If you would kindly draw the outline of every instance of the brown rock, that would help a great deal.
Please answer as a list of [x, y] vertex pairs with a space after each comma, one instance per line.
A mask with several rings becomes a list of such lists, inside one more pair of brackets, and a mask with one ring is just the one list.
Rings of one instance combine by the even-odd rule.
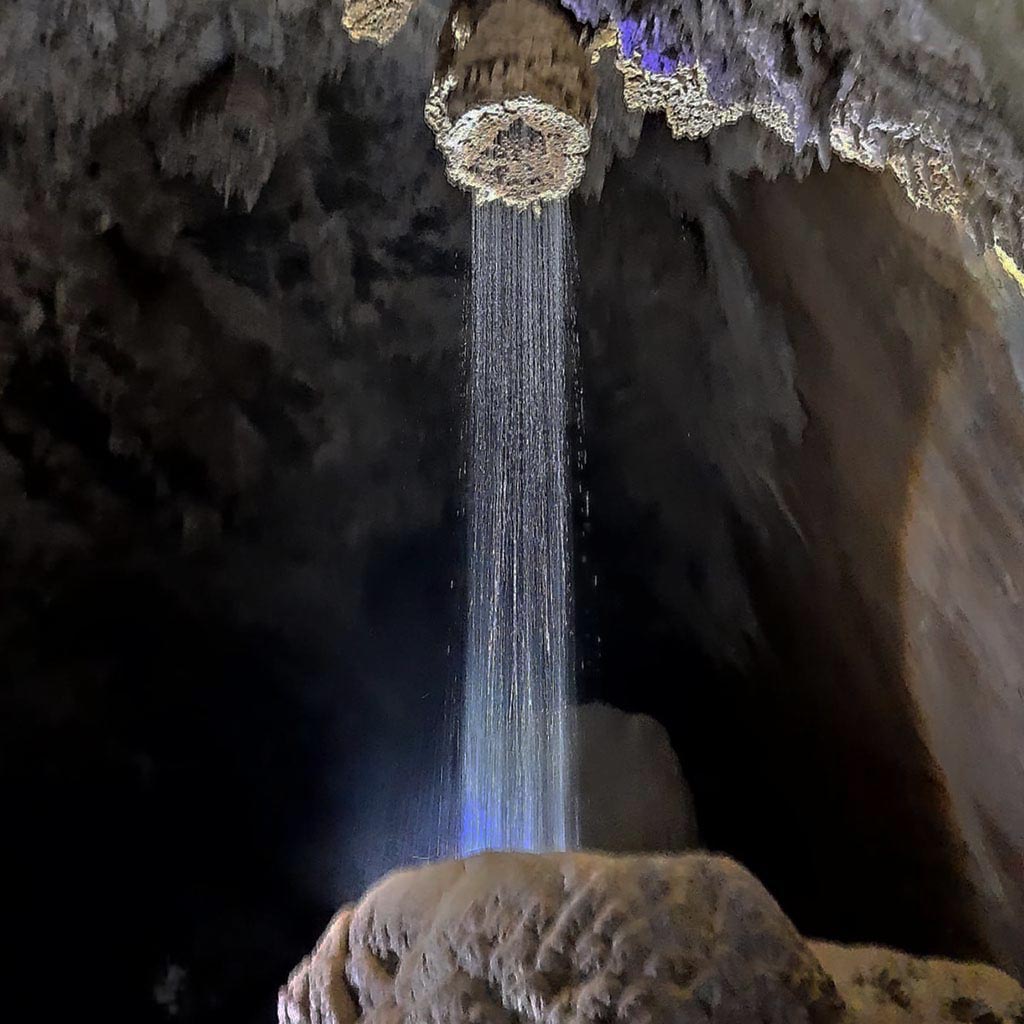
[[343, 17], [343, 25], [353, 40], [370, 40], [382, 46], [388, 43], [405, 24], [417, 0], [347, 0]]
[[580, 28], [555, 5], [539, 0], [488, 0], [484, 4], [455, 3], [440, 41], [438, 67], [425, 114], [446, 160], [450, 180], [483, 201], [499, 200], [517, 208], [565, 197], [581, 182], [595, 114], [596, 81], [589, 52], [581, 43]]
[[[838, 1021], [842, 1007], [831, 982], [799, 934], [760, 884], [734, 861], [708, 856], [614, 858], [589, 854], [542, 855], [493, 853], [392, 875], [370, 892], [352, 912], [345, 973], [363, 1020], [375, 1024], [427, 1021], [722, 1021]], [[347, 947], [337, 933], [347, 919], [338, 917], [312, 956], [292, 977], [280, 1000], [279, 1024], [341, 1024], [348, 1006], [344, 999], [317, 995], [314, 979], [322, 979], [320, 992], [333, 991]]]
[[491, 853], [390, 875], [353, 909], [339, 912], [312, 953], [294, 971], [279, 997], [279, 1024], [399, 1024], [403, 1022], [621, 1021], [640, 1022], [782, 1022], [900, 1024], [913, 1021], [959, 1024], [1020, 1024], [1024, 1017], [1024, 991], [1014, 979], [984, 964], [921, 959], [886, 948], [805, 942], [764, 888], [735, 861], [701, 854], [678, 857], [612, 857], [600, 855]]
[[979, 1024], [1017, 1024], [1024, 1018], [1024, 990], [1009, 976], [987, 965], [935, 959], [919, 959], [900, 952], [876, 947], [845, 947], [827, 943], [813, 943], [812, 947], [819, 960], [832, 977], [847, 1007], [848, 1019], [852, 1021], [869, 1021], [873, 1024], [896, 1024], [907, 1021], [946, 1021]]
[[605, 704], [593, 703], [578, 708], [579, 838], [583, 849], [622, 853], [658, 853], [679, 852], [697, 846], [697, 826], [692, 797], [665, 729], [649, 715], [627, 713]]
[[352, 913], [351, 908], [342, 908], [334, 917], [310, 956], [304, 958], [291, 974], [286, 985], [280, 990], [278, 1004], [278, 1019], [281, 1024], [344, 1024], [357, 1018], [357, 1011], [344, 976], [345, 965], [348, 954], [348, 939]]

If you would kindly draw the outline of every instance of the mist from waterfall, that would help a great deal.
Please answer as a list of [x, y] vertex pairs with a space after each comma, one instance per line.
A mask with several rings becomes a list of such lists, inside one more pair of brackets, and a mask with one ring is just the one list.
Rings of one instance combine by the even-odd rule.
[[497, 202], [474, 207], [469, 356], [468, 628], [460, 730], [461, 854], [487, 849], [558, 850], [576, 846], [573, 740], [569, 713], [574, 689], [570, 618], [571, 590], [568, 417], [572, 263], [575, 257], [566, 203], [545, 203], [540, 213], [514, 211]]

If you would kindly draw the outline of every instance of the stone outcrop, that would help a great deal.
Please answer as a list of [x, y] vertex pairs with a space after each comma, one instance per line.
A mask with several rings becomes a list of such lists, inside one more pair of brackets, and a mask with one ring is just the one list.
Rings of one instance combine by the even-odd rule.
[[[209, 143], [215, 125], [205, 117], [230, 112], [222, 127], [234, 130], [230, 110], [243, 114], [243, 127], [262, 126], [259, 137], [268, 136], [267, 111], [248, 85], [227, 86], [218, 98], [219, 71], [243, 63], [273, 78], [273, 87], [288, 99], [279, 109], [292, 123], [301, 121], [320, 81], [341, 72], [350, 41], [342, 27], [343, 0], [286, 0], [273, 4], [238, 4], [223, 0], [200, 4], [182, 0], [126, 4], [92, 0], [68, 5], [6, 4], [0, 12], [0, 65], [4, 70], [0, 91], [0, 130], [16, 165], [32, 164], [43, 188], [80, 176], [95, 132], [118, 117], [143, 117], [156, 141], [180, 133], [193, 136], [194, 160], [206, 157], [195, 150]], [[251, 162], [253, 167], [236, 166], [235, 177], [242, 182], [264, 179], [269, 149], [258, 144], [237, 153], [239, 163]], [[206, 109], [182, 110], [181, 100], [200, 96], [211, 85]], [[217, 138], [213, 147], [218, 151], [231, 144]]]
[[[1021, 443], [1024, 295], [990, 252], [979, 258], [943, 217], [908, 204], [893, 179], [836, 161], [829, 171], [771, 181], [749, 169], [757, 126], [748, 119], [691, 145], [648, 130], [633, 159], [611, 167], [606, 193], [652, 211], [635, 225], [585, 206], [577, 223], [581, 269], [581, 319], [594, 347], [586, 383], [592, 421], [609, 424], [604, 453], [591, 444], [593, 507], [619, 510], [624, 568], [601, 584], [617, 598], [603, 622], [605, 670], [627, 676], [657, 634], [644, 622], [622, 631], [632, 563], [646, 556], [664, 567], [656, 591], [700, 637], [716, 672], [677, 671], [679, 645], [673, 636], [644, 674], [674, 679], [669, 695], [643, 706], [669, 726], [697, 798], [705, 841], [750, 863], [805, 931], [987, 960], [1024, 977], [1024, 788], [1020, 604]], [[590, 283], [614, 252], [616, 291]], [[652, 541], [630, 539], [639, 521], [651, 523]], [[666, 422], [677, 423], [667, 447], [658, 443]], [[650, 290], [647, 267], [668, 268]], [[740, 834], [771, 836], [746, 848]]]
[[930, 744], [943, 768], [958, 820], [973, 857], [983, 919], [1002, 958], [1024, 972], [1024, 696], [1021, 596], [1024, 591], [1022, 500], [1024, 478], [1024, 410], [1021, 387], [1024, 380], [1024, 293], [991, 253], [970, 263], [972, 285], [986, 296], [1004, 345], [962, 345], [945, 362], [934, 384], [909, 495], [902, 544], [906, 577], [903, 593], [904, 653], [909, 685], [921, 712]]
[[472, 191], [479, 200], [499, 200], [513, 206], [529, 206], [568, 195], [582, 180], [595, 110], [596, 85], [588, 51], [581, 45], [580, 32], [563, 11], [544, 0], [492, 0], [483, 4], [460, 1], [454, 7], [441, 38], [439, 64], [426, 112], [454, 184]]
[[808, 944], [763, 887], [744, 869], [728, 859], [706, 856], [614, 858], [591, 854], [489, 854], [395, 874], [381, 882], [352, 910], [339, 913], [312, 954], [299, 965], [279, 995], [279, 1024], [398, 1024], [402, 1022], [513, 1022], [626, 1021], [652, 1024], [751, 1021], [827, 1024], [898, 1021], [1019, 1023], [1024, 1012], [1024, 989], [993, 968], [919, 960], [889, 951]]
[[346, 0], [342, 24], [355, 41], [370, 40], [382, 46], [390, 42], [405, 23], [418, 0]]
[[972, 6], [973, 18], [965, 18], [946, 0], [921, 0], [900, 4], [827, 2], [816, 4], [812, 14], [798, 0], [754, 0], [740, 4], [714, 2], [694, 5], [671, 0], [626, 3], [621, 0], [565, 0], [582, 20], [595, 26], [608, 19], [621, 29], [622, 69], [628, 103], [640, 109], [664, 110], [674, 135], [693, 139], [749, 114], [783, 138], [795, 151], [794, 169], [805, 170], [814, 153], [827, 169], [832, 155], [896, 175], [911, 201], [946, 213], [962, 222], [980, 247], [997, 245], [1020, 265], [1024, 257], [1024, 133], [1011, 99], [1024, 81], [1022, 61], [1008, 53], [998, 36], [1021, 37], [1024, 20], [996, 0]]
[[1007, 975], [985, 964], [963, 963], [938, 959], [919, 959], [894, 950], [867, 946], [847, 947], [829, 943], [814, 942], [810, 946], [819, 961], [832, 977], [846, 1006], [846, 1019], [854, 1024], [904, 1024], [909, 1021], [947, 1022], [959, 1024], [1020, 1024], [1024, 1011], [1024, 994], [1019, 984]]
[[606, 704], [592, 703], [578, 708], [577, 725], [579, 795], [579, 841], [582, 848], [613, 853], [660, 853], [679, 852], [697, 846], [697, 825], [693, 800], [664, 727], [649, 715], [627, 713]]

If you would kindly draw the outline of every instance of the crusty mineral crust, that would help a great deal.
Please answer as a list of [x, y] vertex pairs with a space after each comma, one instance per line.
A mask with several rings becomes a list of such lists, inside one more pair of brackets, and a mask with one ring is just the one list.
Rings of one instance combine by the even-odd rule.
[[589, 133], [583, 125], [557, 108], [528, 96], [523, 96], [467, 111], [437, 139], [446, 159], [448, 174], [453, 183], [472, 192], [478, 201], [501, 201], [512, 207], [529, 207], [539, 202], [563, 199], [576, 188], [584, 174], [586, 154], [589, 148]]
[[653, 74], [642, 68], [637, 61], [620, 56], [617, 66], [623, 78], [623, 87], [627, 106], [636, 110], [663, 110], [674, 138], [699, 139], [719, 128], [734, 123], [748, 112], [741, 104], [720, 105], [709, 97], [706, 74], [699, 64], [682, 68], [674, 75]]
[[[1019, 224], [1007, 214], [998, 218], [995, 205], [987, 201], [972, 205], [970, 192], [974, 181], [955, 169], [951, 144], [919, 125], [888, 125], [893, 134], [883, 142], [851, 121], [847, 106], [837, 103], [830, 118], [827, 134], [814, 140], [818, 152], [826, 166], [832, 154], [875, 171], [891, 170], [914, 205], [946, 214], [964, 223], [982, 245], [994, 246], [996, 229], [1008, 250], [1020, 251]], [[700, 139], [748, 114], [800, 152], [808, 140], [801, 137], [791, 114], [779, 103], [768, 100], [720, 105], [709, 93], [707, 75], [700, 63], [681, 67], [671, 75], [645, 70], [636, 59], [620, 55], [617, 65], [622, 74], [626, 103], [631, 109], [663, 112], [674, 138]]]
[[427, 117], [446, 160], [449, 178], [458, 186], [470, 190], [481, 201], [499, 200], [517, 208], [566, 197], [575, 188], [583, 175], [595, 108], [595, 81], [588, 54], [565, 14], [542, 0], [495, 0], [484, 4], [457, 3], [442, 43], [440, 65], [427, 106]]
[[344, 1000], [323, 998], [324, 986], [303, 979], [336, 977], [342, 943], [328, 935], [282, 990], [280, 1024], [337, 1024], [357, 1020], [379, 1024], [481, 1021], [563, 1022], [597, 1020], [704, 1022], [708, 1019], [825, 1022], [838, 1020], [842, 1008], [831, 982], [792, 925], [758, 881], [728, 859], [704, 856], [619, 858], [588, 854], [541, 855], [493, 853], [392, 875], [370, 892], [352, 913], [344, 972], [361, 1015], [346, 1017]]
[[404, 25], [419, 0], [347, 0], [342, 19], [343, 24], [352, 39], [357, 41], [370, 40], [382, 46], [388, 43]]
[[[592, 24], [610, 16], [613, 23], [628, 16], [631, 51], [619, 57], [627, 103], [635, 109], [663, 110], [676, 137], [697, 138], [748, 113], [792, 145], [797, 154], [816, 152], [825, 167], [833, 154], [873, 169], [893, 172], [914, 204], [946, 213], [964, 225], [980, 247], [998, 247], [1024, 267], [1024, 140], [993, 100], [992, 74], [971, 39], [959, 37], [938, 2], [925, 0], [893, 6], [875, 2], [851, 3], [823, 0], [811, 16], [799, 0], [751, 0], [743, 4], [624, 3], [620, 0], [565, 0], [567, 7]], [[645, 52], [655, 40], [680, 63], [677, 72], [666, 72], [660, 60], [645, 60]], [[979, 5], [976, 26], [984, 25], [984, 14]]]

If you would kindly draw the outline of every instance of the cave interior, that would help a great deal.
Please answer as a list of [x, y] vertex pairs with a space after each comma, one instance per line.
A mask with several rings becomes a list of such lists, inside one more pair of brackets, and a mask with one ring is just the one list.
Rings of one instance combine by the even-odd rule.
[[[448, 755], [451, 694], [460, 680], [464, 606], [463, 376], [471, 199], [452, 184], [425, 113], [447, 3], [408, 3], [388, 45], [349, 37], [334, 1], [124, 5], [92, 0], [75, 11], [0, 11], [0, 50], [12, 73], [0, 89], [0, 570], [4, 781], [18, 918], [17, 998], [34, 1007], [108, 1005], [123, 1020], [266, 1020], [277, 987], [335, 910], [392, 868], [446, 854], [439, 767]], [[949, 0], [886, 5], [888, 43], [838, 0], [809, 16], [798, 3], [740, 4], [759, 25], [802, 25], [841, 66], [799, 65], [771, 81], [808, 116], [858, 94], [845, 70], [878, 71], [879, 105], [914, 81], [916, 105], [939, 95], [991, 223], [921, 202], [900, 174], [821, 152], [820, 132], [795, 143], [746, 113], [696, 138], [678, 137], [667, 109], [630, 107], [622, 82], [660, 73], [646, 52], [624, 71], [625, 50], [595, 48], [596, 116], [584, 176], [569, 200], [577, 250], [573, 508], [576, 683], [581, 703], [603, 703], [659, 722], [686, 786], [687, 844], [731, 855], [758, 876], [803, 935], [993, 963], [1020, 979], [1024, 967], [1024, 309], [1019, 240], [999, 227], [1024, 209], [1024, 108], [1013, 103], [1024, 76], [1024, 15], [987, 0], [971, 20]], [[686, 4], [565, 3], [593, 41], [608, 22], [683, 32]], [[707, 32], [701, 58], [741, 89], [737, 41]]]

